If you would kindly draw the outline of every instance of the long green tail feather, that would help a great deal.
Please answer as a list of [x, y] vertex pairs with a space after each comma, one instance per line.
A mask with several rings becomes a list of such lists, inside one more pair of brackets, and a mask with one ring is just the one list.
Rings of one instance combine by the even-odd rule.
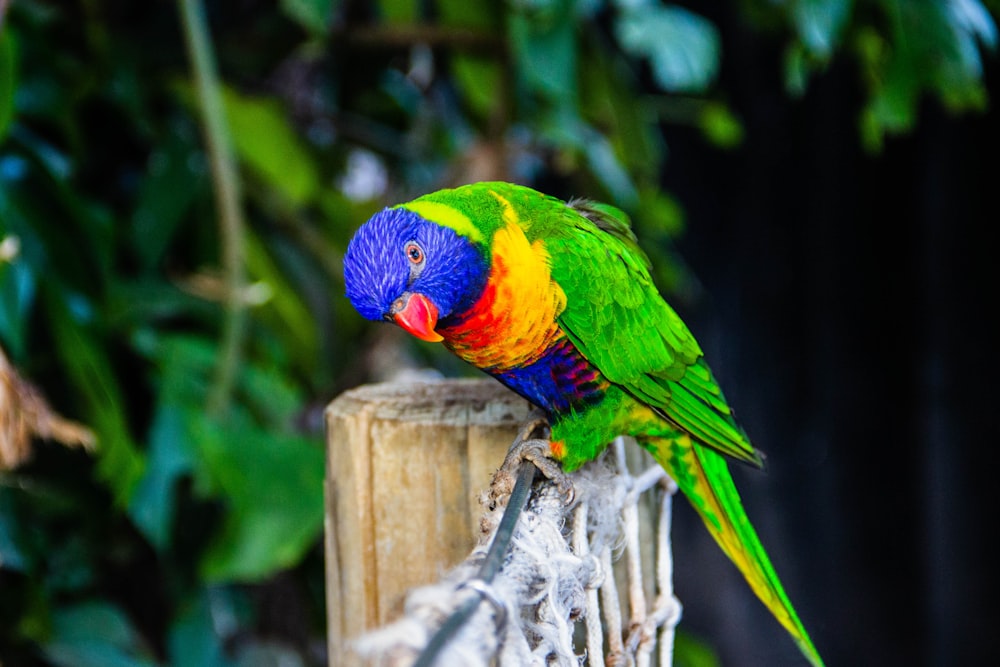
[[758, 537], [745, 512], [724, 458], [711, 449], [693, 444], [688, 434], [681, 434], [676, 437], [649, 439], [642, 443], [671, 476], [702, 518], [709, 531], [721, 548], [742, 573], [754, 592], [792, 636], [805, 656], [814, 667], [823, 667], [823, 662], [788, 598]]

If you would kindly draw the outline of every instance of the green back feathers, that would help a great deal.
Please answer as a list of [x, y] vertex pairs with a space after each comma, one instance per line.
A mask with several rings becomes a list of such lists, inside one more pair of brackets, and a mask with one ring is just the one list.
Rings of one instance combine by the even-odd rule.
[[638, 245], [626, 215], [614, 207], [590, 202], [576, 202], [566, 206], [544, 238], [546, 247], [552, 256], [552, 275], [567, 295], [567, 306], [558, 321], [577, 348], [611, 381], [705, 445], [734, 458], [759, 466], [763, 461], [733, 417], [721, 391], [704, 360], [699, 345], [678, 315], [661, 297], [650, 276], [648, 258]]
[[526, 187], [500, 182], [485, 182], [431, 193], [402, 206], [490, 248], [495, 232], [513, 221], [523, 230], [529, 242], [541, 241], [550, 261], [552, 278], [566, 294], [566, 306], [556, 320], [575, 346], [609, 380], [702, 443], [736, 459], [760, 465], [761, 459], [733, 418], [722, 392], [704, 361], [700, 347], [677, 313], [662, 299], [649, 274], [649, 260], [636, 241], [627, 215], [615, 207], [582, 199], [567, 203]]

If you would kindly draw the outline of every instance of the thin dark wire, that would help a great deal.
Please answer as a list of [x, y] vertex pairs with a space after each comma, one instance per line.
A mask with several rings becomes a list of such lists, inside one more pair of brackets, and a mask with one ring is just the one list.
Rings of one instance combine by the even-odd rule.
[[[517, 479], [493, 540], [476, 578], [487, 584], [491, 583], [501, 566], [511, 541], [516, 523], [526, 503], [537, 469], [530, 461], [522, 460], [519, 465]], [[442, 625], [431, 639], [412, 667], [432, 667], [440, 652], [447, 643], [469, 620], [483, 600], [483, 593], [479, 592], [456, 609]]]

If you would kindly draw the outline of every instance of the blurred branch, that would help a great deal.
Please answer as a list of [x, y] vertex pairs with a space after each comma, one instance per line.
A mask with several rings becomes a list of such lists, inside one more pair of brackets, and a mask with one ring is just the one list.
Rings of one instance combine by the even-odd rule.
[[55, 413], [37, 388], [19, 376], [16, 370], [9, 362], [2, 348], [0, 348], [0, 470], [12, 468], [30, 457], [32, 439], [36, 437], [53, 440], [70, 447], [82, 446], [90, 451], [96, 445], [94, 432], [79, 423], [66, 419]]
[[241, 297], [244, 281], [244, 223], [240, 206], [240, 188], [220, 91], [221, 87], [216, 69], [202, 4], [200, 0], [179, 0], [187, 46], [193, 70], [213, 179], [220, 230], [225, 284], [225, 310], [220, 357], [208, 399], [208, 411], [217, 415], [227, 408], [240, 359], [246, 316], [246, 305]]
[[4, 20], [8, 9], [10, 5], [10, 0], [0, 0], [0, 32], [2, 32], [4, 25]]

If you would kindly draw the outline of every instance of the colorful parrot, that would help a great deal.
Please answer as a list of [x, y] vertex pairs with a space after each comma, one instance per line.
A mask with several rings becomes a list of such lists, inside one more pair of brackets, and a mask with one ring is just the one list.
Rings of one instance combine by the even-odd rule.
[[823, 663], [786, 594], [742, 506], [724, 457], [761, 467], [762, 459], [736, 421], [691, 332], [653, 286], [648, 259], [638, 245], [626, 214], [611, 206], [588, 201], [564, 202], [523, 186], [489, 181], [436, 192], [377, 213], [357, 231], [346, 252], [344, 264], [347, 297], [365, 319], [392, 321], [421, 340], [443, 343], [454, 354], [491, 375], [544, 411], [551, 427], [551, 454], [568, 473], [596, 457], [617, 435], [631, 435], [669, 473], [698, 512], [711, 535], [744, 576], [755, 593], [793, 637], [806, 658], [816, 667]]

